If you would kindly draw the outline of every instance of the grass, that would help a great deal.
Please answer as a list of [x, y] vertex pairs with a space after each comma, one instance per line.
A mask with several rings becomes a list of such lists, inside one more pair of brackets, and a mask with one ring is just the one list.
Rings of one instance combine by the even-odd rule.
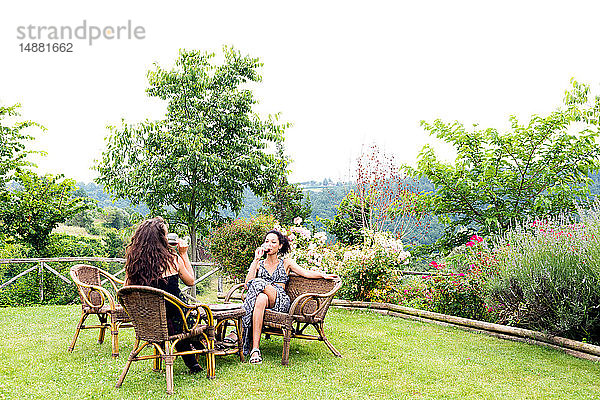
[[[371, 399], [600, 399], [600, 366], [550, 349], [512, 342], [444, 327], [365, 312], [332, 309], [328, 315], [327, 331], [331, 340], [344, 356], [340, 359], [334, 357], [322, 343], [292, 340], [289, 367], [280, 366], [281, 338], [262, 341], [264, 363], [258, 366], [242, 364], [233, 356], [217, 359], [217, 378], [211, 381], [203, 375], [190, 375], [179, 358], [175, 364], [175, 394], [170, 399], [212, 398], [217, 399]], [[120, 389], [113, 388], [133, 344], [133, 330], [125, 329], [119, 334], [121, 356], [117, 359], [110, 358], [110, 342], [98, 345], [96, 331], [83, 331], [72, 354], [66, 351], [79, 315], [79, 305], [0, 308], [0, 395], [0, 399], [166, 399], [164, 373], [151, 371], [150, 361], [134, 363]]]
[[81, 236], [98, 238], [101, 236], [96, 235], [92, 235], [88, 233], [86, 229], [83, 227], [66, 225], [62, 224], [60, 224], [51, 232], [56, 233], [62, 233], [74, 236]]

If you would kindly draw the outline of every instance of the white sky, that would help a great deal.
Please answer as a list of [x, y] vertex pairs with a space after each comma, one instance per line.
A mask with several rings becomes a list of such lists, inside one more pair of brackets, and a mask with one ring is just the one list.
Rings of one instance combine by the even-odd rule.
[[[41, 171], [64, 174], [77, 180], [90, 181], [96, 174], [89, 168], [102, 152], [108, 124], [162, 118], [163, 107], [146, 96], [146, 72], [155, 63], [171, 68], [180, 48], [220, 51], [221, 45], [228, 44], [263, 61], [263, 83], [254, 91], [261, 103], [257, 110], [262, 113], [282, 112], [282, 119], [295, 125], [287, 131], [286, 148], [293, 160], [291, 181], [329, 178], [347, 180], [363, 144], [376, 143], [401, 161], [413, 164], [422, 145], [434, 142], [419, 126], [419, 121], [440, 118], [503, 128], [509, 114], [525, 115], [548, 112], [559, 106], [571, 76], [597, 89], [600, 82], [600, 57], [597, 24], [600, 2], [594, 1], [372, 1], [172, 1], [168, 2], [132, 1], [19, 1], [4, 2], [0, 11], [0, 104], [22, 103], [22, 117], [39, 122], [48, 128], [33, 146], [48, 152], [48, 156], [38, 161]], [[98, 40], [91, 47], [84, 41], [74, 40], [74, 53], [20, 53], [17, 27], [31, 25], [79, 27], [85, 18], [88, 25], [107, 26], [125, 25], [129, 19], [146, 30], [145, 40]], [[452, 157], [447, 148], [438, 146], [445, 157]]]

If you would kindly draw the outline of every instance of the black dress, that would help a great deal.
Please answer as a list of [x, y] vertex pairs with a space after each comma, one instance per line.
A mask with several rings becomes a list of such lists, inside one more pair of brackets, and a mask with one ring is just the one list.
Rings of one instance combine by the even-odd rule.
[[[183, 332], [183, 320], [176, 306], [166, 300], [166, 315], [169, 335], [175, 335]], [[185, 302], [179, 288], [179, 274], [174, 274], [162, 278], [157, 281], [151, 286], [164, 291], [176, 297]], [[177, 343], [175, 347], [178, 352], [187, 351], [191, 351], [197, 349], [202, 345], [198, 342], [187, 339], [183, 339]], [[200, 370], [196, 357], [188, 354], [189, 355], [182, 355], [181, 357], [186, 365], [192, 372], [196, 372]]]

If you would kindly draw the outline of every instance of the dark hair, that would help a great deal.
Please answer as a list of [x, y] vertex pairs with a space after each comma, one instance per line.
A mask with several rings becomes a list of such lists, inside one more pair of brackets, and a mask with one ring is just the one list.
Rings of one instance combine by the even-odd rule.
[[137, 228], [126, 250], [126, 260], [125, 267], [127, 276], [127, 280], [126, 284], [149, 286], [163, 277], [164, 273], [169, 266], [175, 267], [175, 256], [168, 246], [166, 235], [167, 225], [161, 216], [142, 221]]
[[276, 230], [271, 230], [265, 234], [263, 241], [264, 241], [269, 234], [274, 234], [278, 237], [279, 243], [283, 246], [279, 250], [278, 254], [285, 255], [290, 250], [290, 246], [288, 238], [280, 232]]

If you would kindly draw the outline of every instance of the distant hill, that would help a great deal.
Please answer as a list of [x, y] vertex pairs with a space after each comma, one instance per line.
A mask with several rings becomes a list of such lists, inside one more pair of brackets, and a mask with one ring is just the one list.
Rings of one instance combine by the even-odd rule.
[[[337, 207], [345, 196], [354, 188], [354, 184], [350, 182], [334, 182], [329, 179], [321, 182], [313, 181], [302, 182], [298, 183], [311, 203], [312, 211], [310, 220], [316, 229], [325, 229], [319, 219], [331, 219], [337, 214]], [[105, 191], [103, 187], [93, 182], [89, 183], [77, 182], [79, 189], [77, 195], [95, 199], [100, 208], [114, 207], [126, 210], [133, 210], [143, 215], [149, 215], [149, 208], [145, 205], [132, 206], [131, 202], [121, 199], [113, 201], [109, 194]], [[262, 200], [247, 189], [244, 192], [244, 204], [237, 217], [242, 218], [248, 218], [257, 214], [262, 205]], [[419, 243], [430, 243], [438, 238], [441, 234], [442, 226], [435, 220], [426, 229], [425, 236], [420, 231], [417, 236], [424, 236]], [[425, 191], [432, 191], [433, 187], [427, 182], [423, 182], [422, 186]], [[231, 217], [236, 217], [232, 212], [225, 214]]]
[[97, 205], [101, 208], [114, 207], [124, 209], [130, 209], [145, 216], [149, 213], [149, 209], [145, 204], [141, 205], [133, 206], [130, 201], [122, 199], [112, 200], [111, 196], [104, 190], [103, 186], [97, 184], [93, 182], [88, 183], [78, 182], [77, 185], [79, 189], [79, 194], [85, 193], [86, 196], [97, 201]]

